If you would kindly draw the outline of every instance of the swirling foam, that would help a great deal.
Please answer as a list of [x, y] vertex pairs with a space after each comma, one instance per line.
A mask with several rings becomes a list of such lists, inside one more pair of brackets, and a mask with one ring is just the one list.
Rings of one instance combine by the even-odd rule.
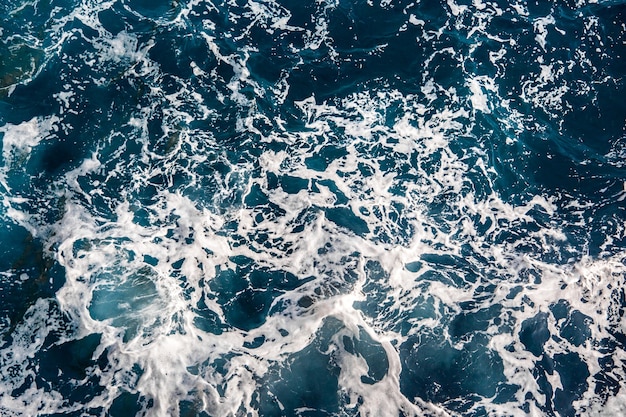
[[[15, 222], [41, 241], [45, 254], [65, 269], [62, 285], [53, 297], [35, 300], [6, 338], [0, 355], [2, 412], [8, 415], [41, 415], [62, 412], [116, 413], [121, 407], [145, 415], [209, 414], [214, 415], [304, 415], [308, 412], [353, 415], [539, 415], [555, 408], [564, 415], [624, 409], [619, 383], [623, 378], [623, 305], [625, 262], [623, 213], [615, 210], [624, 197], [622, 172], [604, 182], [600, 208], [580, 189], [540, 182], [541, 164], [559, 152], [544, 149], [534, 136], [571, 132], [566, 116], [581, 113], [567, 104], [575, 83], [579, 95], [604, 100], [596, 86], [622, 82], [604, 79], [601, 68], [579, 81], [565, 72], [594, 67], [593, 60], [557, 59], [562, 31], [554, 6], [546, 16], [524, 4], [507, 7], [489, 1], [460, 6], [449, 0], [444, 19], [429, 18], [426, 6], [407, 5], [397, 21], [398, 33], [382, 34], [361, 51], [348, 50], [332, 32], [342, 5], [324, 1], [310, 8], [310, 22], [276, 2], [217, 5], [206, 2], [181, 3], [161, 14], [126, 2], [83, 2], [49, 27], [48, 66], [62, 64], [55, 99], [58, 112], [4, 125], [2, 180], [6, 221]], [[354, 91], [335, 91], [318, 80], [326, 73], [315, 65], [340, 68], [346, 62], [366, 63], [396, 47], [394, 37], [407, 32], [427, 53], [411, 88], [384, 73], [376, 79], [356, 78]], [[576, 161], [616, 160], [618, 141], [606, 154], [580, 139], [560, 145]], [[264, 75], [255, 63], [264, 38], [275, 41], [277, 69]], [[587, 43], [602, 38], [590, 6], [579, 6]], [[75, 140], [74, 158], [57, 162], [45, 158], [60, 139]], [[26, 187], [19, 181], [40, 161], [48, 161], [48, 179]], [[538, 62], [518, 77], [519, 91], [506, 91], [499, 85], [527, 65], [515, 53]], [[521, 29], [506, 34], [495, 26], [501, 16], [519, 21]], [[97, 115], [105, 129], [75, 123], [85, 111]], [[48, 369], [52, 357], [73, 354], [76, 363]], [[298, 81], [303, 68], [312, 74], [310, 91]], [[459, 83], [446, 78], [445, 70], [463, 75]], [[183, 56], [179, 39], [188, 39], [189, 55]], [[581, 43], [577, 57], [593, 54]], [[393, 9], [391, 2], [380, 2], [380, 12]]]

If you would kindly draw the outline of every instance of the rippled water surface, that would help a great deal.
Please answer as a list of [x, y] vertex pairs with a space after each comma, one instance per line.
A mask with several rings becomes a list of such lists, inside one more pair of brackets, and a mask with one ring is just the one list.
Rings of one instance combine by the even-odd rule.
[[619, 1], [559, 1], [247, 0], [6, 0], [0, 8], [0, 416], [619, 416], [626, 414], [626, 129], [626, 3]]

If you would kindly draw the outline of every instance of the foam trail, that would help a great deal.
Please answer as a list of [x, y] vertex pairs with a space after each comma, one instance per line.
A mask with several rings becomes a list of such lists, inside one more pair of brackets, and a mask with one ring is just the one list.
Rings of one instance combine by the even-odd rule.
[[0, 104], [2, 237], [14, 243], [0, 262], [0, 290], [15, 312], [0, 310], [0, 414], [11, 416], [68, 414], [169, 416], [174, 415], [360, 415], [364, 416], [595, 415], [623, 410], [624, 302], [625, 250], [622, 106], [611, 97], [625, 88], [618, 56], [624, 37], [620, 5], [478, 2], [363, 3], [189, 2], [83, 1], [51, 7], [35, 1], [13, 9], [16, 22], [33, 21], [22, 29], [14, 22], [2, 30], [36, 37], [46, 59], [33, 57], [33, 68], [13, 80]]

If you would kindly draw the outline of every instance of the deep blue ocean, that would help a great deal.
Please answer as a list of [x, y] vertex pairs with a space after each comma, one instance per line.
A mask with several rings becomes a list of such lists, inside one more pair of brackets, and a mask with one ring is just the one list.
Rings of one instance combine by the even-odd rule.
[[2, 0], [0, 14], [0, 416], [213, 416], [372, 416], [626, 416], [626, 1], [368, 0]]

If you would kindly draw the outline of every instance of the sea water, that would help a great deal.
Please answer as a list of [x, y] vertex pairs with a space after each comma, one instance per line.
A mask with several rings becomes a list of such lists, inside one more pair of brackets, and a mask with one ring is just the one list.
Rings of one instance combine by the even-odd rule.
[[626, 292], [626, 5], [623, 1], [375, 0], [158, 0], [4, 0], [0, 12], [0, 416], [623, 416], [626, 412]]

